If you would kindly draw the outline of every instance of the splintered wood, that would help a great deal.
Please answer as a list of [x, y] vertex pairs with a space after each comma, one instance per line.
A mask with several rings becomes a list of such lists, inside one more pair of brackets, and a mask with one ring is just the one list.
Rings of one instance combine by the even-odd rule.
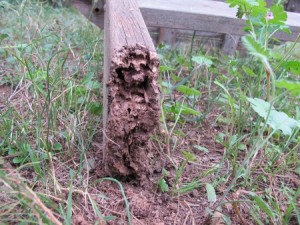
[[105, 52], [103, 90], [104, 88], [104, 142], [103, 161], [107, 174], [114, 176], [128, 176], [137, 178], [141, 180], [145, 179], [151, 172], [149, 158], [151, 154], [148, 143], [149, 139], [158, 123], [159, 115], [159, 101], [160, 91], [156, 81], [158, 77], [159, 67], [159, 63], [155, 49], [141, 14], [138, 5], [135, 0], [114, 0], [112, 1], [106, 1], [105, 10]]

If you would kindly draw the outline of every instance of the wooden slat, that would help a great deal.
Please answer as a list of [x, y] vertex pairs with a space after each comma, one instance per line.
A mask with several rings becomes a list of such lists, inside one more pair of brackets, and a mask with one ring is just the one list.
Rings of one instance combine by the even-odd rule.
[[[236, 14], [237, 10], [233, 8], [229, 8], [228, 4], [222, 2], [205, 0], [189, 0], [188, 2], [175, 0], [138, 0], [139, 5], [146, 23], [149, 26], [195, 30], [200, 31], [217, 32], [221, 33], [241, 36], [245, 34], [242, 28], [244, 27], [245, 21], [236, 18]], [[288, 13], [287, 25], [291, 26], [292, 35], [288, 35], [284, 33], [277, 33], [275, 37], [281, 40], [286, 40], [291, 41], [295, 40], [300, 30], [300, 15], [295, 13]]]
[[286, 4], [286, 10], [293, 12], [300, 12], [300, 1], [298, 0], [288, 0]]
[[[244, 35], [243, 29], [245, 22], [242, 20], [236, 18], [236, 14], [237, 10], [233, 8], [229, 8], [228, 4], [223, 2], [207, 0], [138, 0], [138, 3], [147, 26], [152, 27], [161, 27], [175, 29], [183, 29], [197, 31], [204, 31], [235, 35]], [[294, 41], [297, 37], [300, 31], [300, 14], [288, 12], [288, 18], [286, 24], [291, 27], [292, 35], [290, 35], [283, 33], [277, 33], [275, 37], [281, 40], [288, 41]], [[98, 26], [103, 27], [103, 14], [92, 12], [93, 16], [91, 18]], [[85, 9], [85, 15], [89, 15], [86, 11], [86, 7], [79, 7], [79, 11]], [[72, 0], [78, 3], [82, 1], [87, 3], [87, 0]], [[84, 5], [82, 2], [80, 6]]]
[[151, 172], [148, 155], [149, 155], [148, 141], [154, 129], [158, 123], [159, 115], [159, 101], [160, 93], [156, 81], [158, 77], [159, 67], [159, 62], [157, 56], [156, 51], [141, 14], [136, 0], [112, 0], [106, 1], [105, 10], [105, 48], [104, 71], [103, 85], [104, 111], [103, 121], [104, 131], [104, 149], [103, 160], [105, 164], [106, 171], [113, 176], [135, 176], [141, 179]]
[[99, 27], [103, 29], [104, 27], [104, 0], [98, 0], [97, 2], [93, 3], [93, 0], [71, 0], [71, 4], [87, 18], [92, 22]]
[[228, 55], [234, 55], [235, 52], [239, 43], [240, 37], [241, 36], [235, 36], [227, 34], [226, 34], [223, 41], [222, 48], [222, 50], [221, 48], [223, 54]]
[[176, 42], [177, 29], [164, 28], [160, 28], [159, 33], [159, 38], [158, 43], [164, 43], [168, 45], [174, 45]]

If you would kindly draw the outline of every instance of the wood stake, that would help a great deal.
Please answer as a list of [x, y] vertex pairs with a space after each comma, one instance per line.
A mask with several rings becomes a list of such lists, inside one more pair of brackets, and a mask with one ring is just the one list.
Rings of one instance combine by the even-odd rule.
[[104, 105], [103, 124], [105, 133], [104, 138], [103, 161], [107, 174], [114, 176], [133, 176], [142, 179], [151, 173], [149, 163], [149, 156], [150, 150], [148, 144], [149, 139], [158, 123], [159, 115], [159, 105], [160, 91], [156, 81], [158, 77], [159, 69], [159, 61], [157, 57], [156, 51], [141, 14], [136, 0], [107, 0], [105, 4], [105, 51], [104, 68], [103, 91]]

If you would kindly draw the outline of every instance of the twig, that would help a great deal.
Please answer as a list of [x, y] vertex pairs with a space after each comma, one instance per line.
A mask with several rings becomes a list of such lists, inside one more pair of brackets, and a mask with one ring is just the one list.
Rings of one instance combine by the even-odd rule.
[[192, 210], [189, 203], [184, 200], [185, 204], [188, 206], [190, 214], [191, 214], [192, 218], [192, 225], [195, 225], [195, 218]]
[[178, 202], [177, 206], [177, 210], [176, 215], [174, 219], [174, 225], [176, 225], [177, 219], [179, 212], [179, 193], [177, 193], [177, 202]]
[[233, 204], [233, 208], [235, 212], [235, 213], [238, 217], [243, 225], [247, 225], [246, 221], [244, 220], [240, 213], [239, 207], [238, 204], [238, 200], [239, 196], [238, 191], [237, 192], [233, 194], [233, 197], [235, 201], [231, 204]]
[[32, 199], [34, 205], [36, 205], [42, 209], [45, 213], [51, 222], [57, 225], [63, 225], [53, 214], [51, 210], [47, 208], [36, 194], [36, 193], [32, 191], [29, 187], [28, 188], [26, 185], [25, 190], [29, 192], [29, 196], [23, 193], [20, 193], [24, 195], [29, 199]]

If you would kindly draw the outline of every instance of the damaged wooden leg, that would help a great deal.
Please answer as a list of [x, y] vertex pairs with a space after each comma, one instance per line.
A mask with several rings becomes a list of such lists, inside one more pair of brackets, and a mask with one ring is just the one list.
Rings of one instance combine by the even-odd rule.
[[104, 92], [104, 115], [103, 119], [104, 127], [104, 139], [103, 162], [107, 173], [112, 176], [128, 176], [135, 177], [141, 180], [151, 173], [149, 161], [150, 150], [148, 144], [149, 139], [158, 123], [159, 115], [159, 102], [160, 92], [156, 81], [158, 77], [159, 69], [159, 63], [155, 49], [141, 14], [136, 0], [112, 0], [106, 1], [105, 10], [105, 52], [103, 88]]

